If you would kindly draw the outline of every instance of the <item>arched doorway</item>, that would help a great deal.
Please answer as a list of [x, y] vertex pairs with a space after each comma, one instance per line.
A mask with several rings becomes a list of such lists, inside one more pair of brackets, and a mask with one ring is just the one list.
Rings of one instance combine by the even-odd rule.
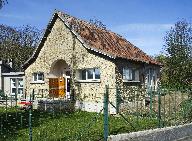
[[70, 70], [69, 66], [64, 60], [60, 59], [52, 63], [50, 70], [49, 77], [49, 93], [51, 97], [64, 98], [70, 98]]

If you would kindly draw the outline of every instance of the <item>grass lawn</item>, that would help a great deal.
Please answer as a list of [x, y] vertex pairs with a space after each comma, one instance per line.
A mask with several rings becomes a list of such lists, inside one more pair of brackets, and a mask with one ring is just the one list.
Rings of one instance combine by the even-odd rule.
[[[92, 140], [90, 141], [99, 140], [103, 140], [103, 115], [101, 114], [85, 112], [81, 111], [77, 111], [73, 113], [48, 113], [36, 111], [32, 111], [32, 121], [33, 141], [58, 141], [62, 140], [63, 141], [67, 140], [71, 141], [80, 140], [85, 141]], [[2, 108], [0, 108], [0, 116], [1, 122], [0, 124], [1, 128], [1, 132], [0, 141], [10, 141], [14, 140], [21, 141], [25, 141], [29, 140], [29, 126], [28, 122], [29, 116], [29, 111], [24, 111], [12, 109], [8, 109], [7, 112]], [[157, 120], [152, 118], [137, 118], [132, 116], [126, 117], [131, 124], [132, 122], [132, 126], [125, 121], [121, 116], [112, 116], [112, 114], [109, 118], [109, 130], [110, 134], [115, 134], [135, 131], [148, 129], [157, 127]]]

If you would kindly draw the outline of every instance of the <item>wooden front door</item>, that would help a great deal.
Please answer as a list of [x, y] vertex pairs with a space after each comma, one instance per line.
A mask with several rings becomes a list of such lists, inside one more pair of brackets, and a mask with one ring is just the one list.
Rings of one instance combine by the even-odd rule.
[[60, 98], [65, 96], [66, 92], [65, 87], [65, 78], [63, 77], [59, 77], [61, 78], [49, 78], [49, 91], [50, 97], [56, 97], [56, 98], [60, 97]]

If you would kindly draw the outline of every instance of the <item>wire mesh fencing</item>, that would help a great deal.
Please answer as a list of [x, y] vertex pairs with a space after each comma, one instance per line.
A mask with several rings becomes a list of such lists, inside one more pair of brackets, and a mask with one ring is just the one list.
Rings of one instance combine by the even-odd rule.
[[144, 130], [148, 129], [161, 128], [169, 126], [179, 125], [191, 122], [192, 116], [192, 89], [183, 87], [172, 88], [170, 87], [158, 87], [157, 89], [138, 87], [120, 87], [116, 86], [116, 88], [107, 88], [116, 90], [116, 100], [111, 101], [109, 100], [109, 104], [113, 106], [116, 110], [117, 114], [114, 116], [124, 120], [124, 123], [122, 123], [122, 120], [118, 120], [109, 116], [110, 120], [109, 124], [109, 128], [110, 134], [115, 134], [129, 132]]
[[[70, 99], [62, 98], [52, 98], [54, 97], [39, 99], [37, 101], [36, 97], [41, 97], [39, 93], [35, 93], [35, 89], [31, 94], [28, 100], [18, 100], [18, 103], [13, 106], [9, 106], [9, 100], [7, 100], [7, 104], [0, 106], [0, 141], [13, 141], [11, 140], [23, 141], [30, 140], [28, 141], [55, 140], [66, 140], [70, 141], [81, 140], [102, 140], [103, 136], [103, 106], [97, 107], [97, 105], [103, 105], [103, 97], [100, 101], [99, 98], [95, 99], [92, 103], [86, 103], [78, 102], [78, 106], [76, 101]], [[96, 112], [87, 112], [84, 110], [93, 111], [98, 111]], [[78, 109], [80, 105], [80, 107], [82, 110]], [[92, 94], [89, 96], [90, 98]]]
[[48, 141], [57, 140], [71, 141], [80, 140], [91, 140], [95, 141], [102, 140], [106, 141], [109, 135], [115, 134], [126, 133], [155, 128], [162, 128], [168, 126], [190, 123], [192, 118], [192, 92], [190, 88], [178, 87], [175, 89], [168, 87], [162, 87], [155, 90], [153, 89], [147, 89], [140, 87], [118, 87], [120, 86], [112, 87], [107, 86], [103, 89], [103, 93], [95, 94], [90, 93], [90, 94], [76, 99], [46, 97], [45, 90], [39, 90], [35, 92], [35, 90], [31, 93], [28, 100], [14, 99], [5, 98], [2, 102], [0, 109], [0, 141], [10, 141], [14, 140], [21, 141], [39, 141], [44, 140]]

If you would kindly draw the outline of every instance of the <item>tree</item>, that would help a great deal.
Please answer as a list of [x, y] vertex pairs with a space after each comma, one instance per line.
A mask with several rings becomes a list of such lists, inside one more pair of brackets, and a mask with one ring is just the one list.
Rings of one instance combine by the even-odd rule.
[[172, 27], [170, 31], [168, 31], [165, 37], [165, 49], [167, 56], [165, 63], [167, 68], [166, 70], [168, 81], [168, 83], [173, 84], [175, 84], [188, 85], [192, 83], [192, 28], [191, 24], [185, 21], [179, 21], [174, 25], [176, 26]]
[[168, 81], [167, 73], [165, 72], [167, 72], [167, 68], [168, 68], [166, 63], [167, 59], [167, 56], [162, 53], [161, 54], [154, 56], [154, 59], [161, 63], [163, 66], [161, 69], [161, 78], [160, 76], [161, 82], [162, 84], [166, 84]]
[[39, 41], [41, 33], [41, 31], [34, 27], [27, 25], [28, 26], [23, 26], [18, 28], [14, 28], [9, 26], [4, 25], [0, 25], [0, 51], [1, 49], [0, 56], [0, 60], [4, 60], [11, 59], [13, 62], [13, 68], [18, 71], [19, 69], [20, 71], [21, 66], [32, 54]]
[[0, 9], [6, 4], [8, 3], [7, 0], [0, 0]]

